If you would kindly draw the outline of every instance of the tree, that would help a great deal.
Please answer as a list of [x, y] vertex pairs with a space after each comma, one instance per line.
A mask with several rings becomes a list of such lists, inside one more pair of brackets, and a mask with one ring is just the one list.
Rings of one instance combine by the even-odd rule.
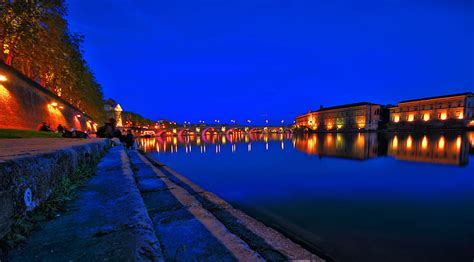
[[64, 0], [0, 0], [0, 58], [7, 64], [12, 66], [30, 78], [93, 117], [97, 120], [102, 120], [104, 116], [103, 105], [103, 96], [101, 87], [97, 82], [92, 72], [83, 57], [83, 52], [80, 47], [84, 39], [82, 35], [70, 32], [66, 18], [67, 10]]

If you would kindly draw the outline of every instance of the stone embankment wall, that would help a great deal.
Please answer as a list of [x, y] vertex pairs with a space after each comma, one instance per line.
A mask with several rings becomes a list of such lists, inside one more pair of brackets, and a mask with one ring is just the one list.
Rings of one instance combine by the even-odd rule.
[[73, 106], [56, 95], [9, 66], [5, 65], [2, 61], [0, 63], [0, 128], [25, 129], [36, 130], [42, 122], [49, 123], [52, 128], [56, 128], [58, 124], [79, 130], [94, 130], [94, 125], [91, 118]]
[[[24, 139], [20, 141], [16, 139], [10, 140], [3, 140], [0, 146], [1, 152], [7, 151], [5, 143], [12, 143], [11, 150], [16, 152], [0, 155], [0, 240], [8, 233], [16, 218], [21, 217], [45, 201], [66, 176], [70, 178], [76, 174], [79, 167], [95, 165], [105, 151], [109, 146], [109, 140], [50, 139], [51, 141], [45, 143], [44, 139], [41, 141], [33, 139]], [[27, 153], [19, 149], [18, 144], [26, 141], [30, 144], [24, 146], [34, 148]]]

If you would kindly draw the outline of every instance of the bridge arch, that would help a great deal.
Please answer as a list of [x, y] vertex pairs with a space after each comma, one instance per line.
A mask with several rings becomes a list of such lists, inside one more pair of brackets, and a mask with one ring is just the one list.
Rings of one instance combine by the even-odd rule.
[[182, 136], [195, 135], [195, 133], [192, 129], [188, 128], [183, 128], [177, 131], [178, 135], [178, 136]]
[[251, 128], [249, 131], [250, 134], [262, 133], [265, 131], [261, 128]]
[[238, 134], [242, 134], [245, 133], [245, 130], [240, 128], [230, 128], [226, 131], [226, 135]]
[[171, 129], [160, 129], [162, 130], [157, 130], [156, 132], [156, 136], [159, 137], [168, 136], [172, 136], [173, 134], [173, 130]]
[[219, 130], [216, 128], [212, 127], [208, 127], [203, 130], [202, 131], [202, 135], [215, 135], [220, 134]]

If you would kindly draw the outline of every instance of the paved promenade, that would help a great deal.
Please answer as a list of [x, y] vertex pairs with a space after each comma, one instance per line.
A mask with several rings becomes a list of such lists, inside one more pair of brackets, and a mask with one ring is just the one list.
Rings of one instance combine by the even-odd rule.
[[70, 204], [67, 213], [41, 226], [39, 230], [35, 231], [22, 248], [13, 253], [10, 259], [14, 261], [73, 261], [77, 260], [86, 261], [108, 260], [115, 261], [284, 261], [292, 260], [311, 261], [324, 261], [274, 230], [244, 214], [213, 194], [204, 190], [168, 168], [157, 163], [136, 151], [125, 151], [121, 145], [112, 148], [101, 161], [96, 174], [80, 191], [77, 199]]
[[57, 151], [57, 150], [73, 146], [88, 144], [93, 140], [89, 139], [81, 139], [59, 138], [23, 138], [19, 139], [0, 139], [0, 162], [5, 160], [9, 160], [13, 158], [18, 157], [30, 156]]

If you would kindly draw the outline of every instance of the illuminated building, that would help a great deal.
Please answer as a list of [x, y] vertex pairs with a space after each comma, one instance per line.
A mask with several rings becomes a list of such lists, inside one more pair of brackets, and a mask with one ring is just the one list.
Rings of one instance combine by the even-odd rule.
[[302, 129], [327, 132], [338, 131], [370, 131], [377, 130], [382, 119], [383, 111], [384, 109], [381, 105], [365, 102], [350, 104], [325, 108], [321, 107], [319, 110], [310, 112], [306, 114], [297, 117], [295, 125], [298, 129]]
[[474, 94], [470, 92], [466, 93], [433, 97], [409, 100], [399, 102], [397, 106], [389, 108], [390, 114], [390, 128], [411, 128], [417, 126], [422, 126], [435, 128], [450, 127], [465, 127], [474, 124], [473, 120], [474, 108]]
[[121, 106], [112, 99], [108, 99], [105, 103], [104, 108], [106, 113], [107, 119], [108, 119], [112, 118], [116, 120], [116, 125], [117, 127], [121, 127], [123, 126], [122, 117], [122, 112], [123, 110]]

